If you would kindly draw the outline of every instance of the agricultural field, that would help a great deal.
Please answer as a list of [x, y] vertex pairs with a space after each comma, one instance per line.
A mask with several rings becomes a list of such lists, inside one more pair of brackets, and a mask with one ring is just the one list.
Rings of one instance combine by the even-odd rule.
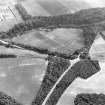
[[[46, 72], [48, 62], [43, 59], [40, 59], [36, 57], [41, 56], [44, 58], [44, 56], [40, 54], [34, 52], [30, 52], [26, 50], [7, 48], [0, 46], [0, 54], [9, 54], [9, 53], [18, 55], [18, 58], [12, 58], [0, 59], [0, 91], [1, 91], [16, 99], [19, 102], [25, 105], [29, 105], [32, 101], [37, 93], [39, 89], [44, 76]], [[12, 28], [15, 25], [20, 23], [24, 21], [21, 16], [17, 10], [14, 6], [16, 3], [20, 3], [25, 9], [27, 13], [30, 16], [57, 16], [71, 13], [71, 14], [83, 9], [87, 9], [95, 7], [103, 7], [103, 4], [104, 0], [96, 0], [96, 2], [94, 2], [95, 0], [91, 4], [90, 0], [50, 0], [20, 0], [14, 1], [10, 0], [10, 4], [8, 4], [6, 0], [0, 0], [1, 5], [6, 4], [6, 8], [7, 6], [8, 8], [7, 3], [11, 9], [13, 13], [9, 10], [10, 15], [11, 14], [12, 18], [8, 19], [6, 19], [0, 22], [0, 32], [5, 32]], [[56, 51], [61, 53], [72, 54], [76, 49], [80, 49], [84, 47], [84, 39], [82, 34], [83, 30], [75, 28], [66, 29], [62, 28], [59, 28], [52, 31], [46, 32], [48, 31], [34, 29], [28, 32], [27, 32], [20, 36], [17, 35], [17, 36], [11, 39], [4, 39], [7, 41], [13, 41], [17, 43], [26, 44], [37, 47], [42, 48], [48, 49], [51, 51]], [[74, 99], [77, 94], [82, 93], [93, 93], [93, 92], [97, 93], [101, 93], [105, 94], [105, 87], [104, 83], [105, 77], [105, 41], [99, 33], [98, 33], [90, 49], [89, 53], [92, 59], [97, 60], [98, 60], [101, 68], [100, 72], [97, 73], [91, 77], [85, 80], [78, 78], [69, 86], [60, 99], [57, 104], [58, 105], [74, 105]], [[105, 33], [104, 30], [103, 33]]]

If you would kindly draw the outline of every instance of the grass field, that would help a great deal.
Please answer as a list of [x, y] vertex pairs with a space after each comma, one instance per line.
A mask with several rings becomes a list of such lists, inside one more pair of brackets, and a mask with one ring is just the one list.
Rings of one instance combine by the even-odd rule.
[[[31, 58], [25, 58], [21, 57], [23, 58], [13, 59], [3, 59], [5, 60], [0, 59], [0, 91], [2, 91], [13, 97], [19, 101], [20, 102], [24, 103], [25, 105], [29, 105], [33, 98], [36, 94], [39, 88], [42, 79], [46, 69], [46, 62], [43, 60]], [[20, 42], [18, 43], [23, 43], [49, 49], [54, 51], [55, 50], [62, 52], [70, 53], [75, 49], [83, 47], [83, 39], [81, 35], [82, 30], [74, 29], [57, 29], [53, 31], [48, 33], [41, 31], [39, 32], [35, 30], [23, 35], [24, 36], [14, 38], [13, 41]], [[65, 92], [59, 101], [57, 105], [73, 105], [73, 100], [75, 96], [77, 93], [86, 92], [99, 92], [105, 93], [104, 85], [105, 75], [105, 64], [102, 59], [104, 59], [105, 57], [103, 57], [105, 54], [105, 45], [104, 40], [103, 40], [99, 37], [93, 45], [91, 50], [92, 58], [100, 60], [101, 70], [101, 71], [92, 77], [85, 81], [80, 79], [75, 80], [73, 83]], [[50, 2], [48, 2], [48, 0], [37, 1], [39, 0], [25, 0], [27, 1], [22, 0], [22, 5], [27, 9], [28, 13], [34, 16], [50, 16], [62, 14], [67, 13], [72, 13], [81, 9], [93, 7], [90, 4], [82, 0], [81, 2], [77, 0], [71, 1], [66, 0], [66, 3], [62, 0], [57, 0]], [[14, 26], [12, 25], [19, 23], [23, 21], [18, 13], [15, 9], [13, 9], [14, 13], [15, 13], [16, 17], [9, 21], [4, 21], [0, 23], [0, 31], [5, 31], [12, 27]], [[10, 53], [11, 52], [17, 54], [23, 53], [19, 50], [8, 50], [4, 47], [0, 47], [0, 52], [6, 53]], [[88, 83], [88, 88], [87, 86]]]

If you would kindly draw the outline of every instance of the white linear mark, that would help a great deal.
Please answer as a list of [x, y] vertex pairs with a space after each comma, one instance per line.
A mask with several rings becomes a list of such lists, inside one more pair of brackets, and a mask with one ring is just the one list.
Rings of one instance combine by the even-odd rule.
[[74, 64], [80, 60], [79, 57], [76, 59], [71, 61], [71, 64], [65, 71], [61, 76], [60, 78], [59, 76], [59, 78], [53, 87], [50, 91], [42, 104], [43, 105], [47, 104], [46, 103], [53, 91], [56, 87], [57, 85], [62, 79], [70, 69]]

